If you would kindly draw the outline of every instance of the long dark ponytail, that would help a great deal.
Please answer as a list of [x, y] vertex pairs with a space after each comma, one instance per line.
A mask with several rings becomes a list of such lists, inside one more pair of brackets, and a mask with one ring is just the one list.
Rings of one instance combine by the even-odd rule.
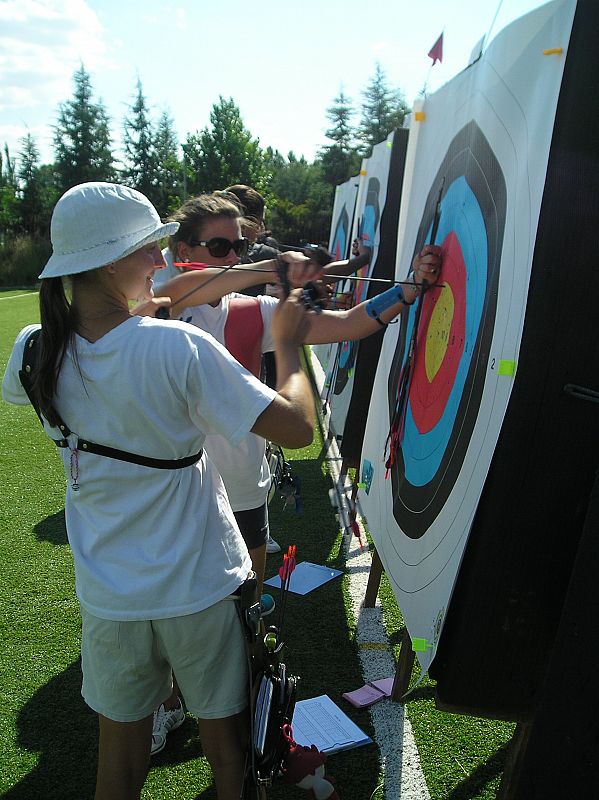
[[32, 376], [33, 392], [42, 413], [51, 425], [57, 425], [59, 421], [52, 407], [53, 400], [56, 392], [58, 378], [68, 343], [75, 347], [75, 332], [77, 328], [78, 318], [77, 312], [67, 298], [62, 277], [42, 279], [39, 296], [42, 330], [38, 346], [38, 355], [37, 364]]

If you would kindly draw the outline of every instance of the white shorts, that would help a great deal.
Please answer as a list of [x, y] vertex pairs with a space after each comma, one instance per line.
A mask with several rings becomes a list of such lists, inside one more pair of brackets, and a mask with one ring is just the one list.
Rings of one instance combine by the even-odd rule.
[[94, 711], [115, 721], [128, 722], [140, 720], [152, 713], [172, 692], [172, 672], [174, 672], [188, 710], [198, 718], [213, 719], [224, 718], [241, 712], [248, 704], [247, 660], [243, 634], [234, 598], [227, 598], [196, 614], [165, 619], [142, 621], [117, 621], [100, 619], [81, 609], [83, 623], [82, 642], [83, 698]]

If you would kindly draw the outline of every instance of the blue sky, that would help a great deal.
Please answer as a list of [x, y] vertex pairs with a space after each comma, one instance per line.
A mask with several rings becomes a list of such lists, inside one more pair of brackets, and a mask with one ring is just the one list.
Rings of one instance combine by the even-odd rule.
[[[201, 0], [167, 3], [150, 0], [0, 0], [0, 146], [7, 142], [13, 155], [18, 155], [20, 138], [28, 131], [35, 137], [44, 163], [53, 159], [51, 126], [56, 122], [58, 104], [73, 97], [73, 74], [82, 61], [91, 76], [95, 99], [101, 98], [108, 111], [116, 150], [120, 141], [123, 117], [132, 101], [138, 76], [156, 119], [164, 109], [172, 115], [180, 140], [208, 124], [210, 110], [220, 95], [233, 98], [241, 110], [245, 125], [262, 144], [311, 159], [325, 142], [326, 109], [342, 87], [358, 108], [361, 94], [379, 61], [391, 85], [401, 89], [410, 105], [425, 83], [432, 92], [466, 66], [475, 43], [486, 34], [496, 35], [507, 23], [544, 3], [539, 0], [349, 0], [303, 0], [299, 3], [269, 0], [254, 5], [238, 0], [219, 2]], [[444, 61], [433, 68], [427, 54], [442, 30], [444, 34]]]

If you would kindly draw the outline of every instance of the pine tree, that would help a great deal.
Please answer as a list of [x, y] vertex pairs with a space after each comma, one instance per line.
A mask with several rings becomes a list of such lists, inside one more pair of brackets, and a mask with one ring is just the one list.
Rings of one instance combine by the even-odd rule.
[[351, 123], [354, 112], [351, 101], [344, 93], [343, 88], [341, 88], [339, 94], [333, 99], [333, 103], [326, 111], [326, 115], [331, 124], [331, 128], [325, 131], [325, 136], [331, 140], [345, 152], [351, 152], [354, 148], [355, 131]]
[[152, 202], [156, 203], [158, 193], [157, 188], [157, 160], [155, 150], [154, 133], [140, 78], [137, 82], [137, 91], [133, 104], [129, 106], [130, 114], [124, 121], [124, 137], [123, 141], [125, 154], [124, 167], [121, 171], [121, 178], [123, 183], [136, 189], [148, 197]]
[[62, 192], [79, 183], [87, 181], [112, 181], [115, 176], [108, 117], [101, 100], [96, 103], [92, 101], [92, 87], [90, 77], [83, 65], [74, 74], [75, 91], [72, 99], [60, 105], [57, 123], [54, 128], [55, 168], [59, 188]]
[[163, 218], [176, 209], [184, 200], [184, 183], [183, 166], [179, 158], [179, 144], [170, 115], [165, 110], [161, 115], [157, 126], [154, 143], [156, 163], [156, 207], [159, 213]]
[[190, 193], [210, 192], [237, 183], [247, 184], [260, 191], [264, 183], [264, 175], [261, 150], [258, 139], [253, 139], [250, 132], [244, 127], [240, 111], [231, 97], [227, 101], [221, 96], [218, 103], [214, 104], [210, 115], [211, 129], [207, 126], [199, 133], [188, 135], [184, 148], [188, 181], [188, 188]]
[[374, 75], [363, 94], [362, 113], [357, 138], [362, 142], [364, 155], [369, 155], [374, 145], [385, 140], [388, 135], [393, 129], [402, 125], [409, 108], [400, 90], [393, 90], [389, 88], [386, 77], [379, 63], [377, 62]]
[[27, 133], [21, 140], [21, 150], [19, 156], [19, 166], [18, 175], [20, 183], [20, 204], [22, 223], [25, 232], [35, 237], [39, 236], [41, 223], [42, 202], [39, 179], [39, 152], [36, 144], [31, 134]]
[[326, 137], [332, 140], [334, 144], [324, 146], [319, 153], [318, 158], [323, 170], [324, 180], [333, 186], [345, 182], [351, 175], [356, 173], [360, 165], [360, 158], [354, 143], [355, 137], [355, 132], [351, 124], [354, 111], [351, 102], [340, 88], [339, 95], [333, 99], [333, 104], [326, 111], [327, 117], [331, 123], [331, 128], [325, 131]]
[[39, 165], [39, 153], [36, 142], [31, 134], [27, 133], [21, 140], [21, 150], [19, 154], [19, 165], [17, 173], [19, 186], [18, 195], [22, 231], [34, 238], [47, 237], [52, 210], [58, 198], [58, 191], [55, 183], [52, 165]]
[[18, 187], [15, 158], [11, 157], [7, 143], [4, 144], [4, 152], [0, 154], [0, 245], [17, 234], [21, 226], [20, 209], [17, 195]]

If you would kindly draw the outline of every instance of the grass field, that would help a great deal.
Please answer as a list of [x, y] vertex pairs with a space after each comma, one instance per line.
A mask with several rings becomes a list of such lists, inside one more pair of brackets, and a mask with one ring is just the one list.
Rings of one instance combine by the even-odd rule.
[[[54, 446], [44, 435], [32, 409], [0, 403], [0, 432], [2, 439], [1, 479], [4, 488], [0, 516], [0, 560], [3, 576], [0, 589], [0, 797], [15, 800], [91, 800], [93, 794], [97, 722], [94, 715], [81, 700], [79, 656], [80, 617], [73, 587], [73, 569], [64, 526], [64, 474]], [[431, 681], [424, 680], [407, 705], [432, 800], [491, 800], [495, 795], [513, 725], [435, 711]], [[326, 693], [368, 733], [373, 736], [369, 711], [353, 709], [341, 699], [342, 692], [361, 685], [359, 660], [345, 579], [332, 582], [303, 598], [290, 596], [286, 618], [286, 659], [291, 669], [301, 676], [300, 698]], [[327, 475], [321, 438], [309, 448], [288, 454], [302, 483], [304, 514], [299, 518], [276, 498], [270, 508], [272, 533], [283, 547], [296, 542], [299, 559], [343, 568], [342, 537], [328, 499], [329, 479]], [[144, 800], [215, 798], [211, 775], [203, 756], [193, 720], [189, 717], [183, 727], [169, 735], [167, 747], [153, 762], [143, 793]], [[369, 800], [381, 780], [377, 747], [370, 746], [330, 756], [327, 767], [343, 800]], [[2, 374], [16, 334], [24, 324], [38, 320], [37, 294], [22, 290], [0, 293], [0, 367]], [[380, 590], [391, 646], [397, 647], [402, 619], [385, 578]], [[294, 787], [276, 787], [271, 797], [306, 798], [305, 793]], [[269, 555], [267, 575], [275, 574], [282, 558]], [[381, 789], [374, 796], [383, 800]]]

